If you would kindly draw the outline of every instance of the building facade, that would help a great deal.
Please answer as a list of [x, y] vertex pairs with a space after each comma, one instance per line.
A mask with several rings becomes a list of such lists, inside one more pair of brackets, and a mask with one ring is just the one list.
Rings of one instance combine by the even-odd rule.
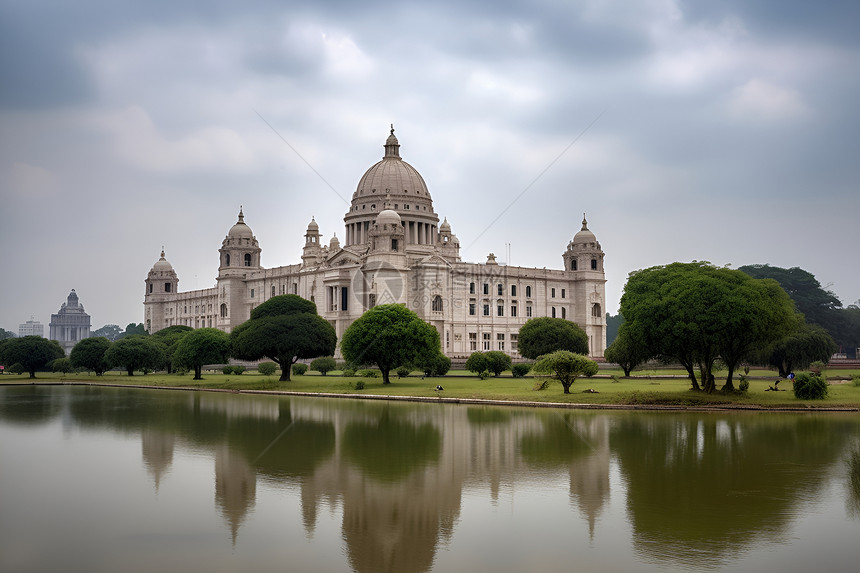
[[438, 329], [444, 353], [453, 358], [465, 357], [475, 351], [501, 350], [518, 359], [517, 338], [519, 328], [531, 317], [551, 316], [576, 322], [588, 335], [591, 356], [602, 357], [606, 345], [604, 252], [584, 217], [581, 228], [561, 253], [563, 269], [544, 269], [499, 265], [491, 253], [484, 263], [463, 262], [459, 256], [460, 243], [446, 218], [440, 223], [425, 182], [416, 169], [402, 159], [393, 127], [385, 144], [383, 159], [369, 168], [360, 180], [345, 218], [344, 245], [334, 235], [326, 246], [318, 224], [312, 219], [305, 232], [301, 263], [266, 269], [260, 264], [261, 248], [240, 210], [237, 223], [229, 230], [219, 250], [219, 268], [215, 287], [179, 293], [178, 276], [163, 252], [145, 279], [144, 324], [149, 333], [174, 325], [218, 328], [226, 332], [250, 318], [250, 309], [276, 295], [296, 294], [314, 302], [320, 314], [332, 324], [339, 338], [348, 326], [368, 309], [379, 304], [402, 303]]
[[78, 341], [90, 337], [91, 319], [80, 302], [74, 289], [72, 289], [67, 299], [56, 314], [52, 314], [49, 326], [49, 339], [57, 341], [63, 348], [67, 355]]
[[33, 335], [43, 337], [44, 335], [44, 325], [38, 321], [35, 321], [32, 316], [31, 319], [19, 325], [19, 329], [18, 336], [21, 337]]

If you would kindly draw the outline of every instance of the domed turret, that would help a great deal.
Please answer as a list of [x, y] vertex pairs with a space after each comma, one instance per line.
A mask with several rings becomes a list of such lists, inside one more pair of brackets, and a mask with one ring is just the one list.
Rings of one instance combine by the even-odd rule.
[[164, 250], [162, 249], [160, 257], [153, 266], [152, 269], [153, 272], [172, 272], [173, 268], [171, 264], [166, 260]]
[[385, 209], [379, 213], [376, 219], [376, 225], [401, 225], [401, 217], [397, 213], [397, 212], [390, 209]]
[[321, 236], [319, 230], [319, 226], [313, 217], [311, 221], [308, 225], [305, 237], [305, 245], [303, 249], [302, 260], [303, 267], [316, 267], [322, 260], [322, 253]]
[[237, 272], [244, 272], [250, 269], [260, 269], [260, 259], [261, 249], [249, 226], [244, 221], [244, 214], [240, 206], [238, 221], [231, 227], [222, 243], [221, 249], [219, 249], [220, 259], [219, 273], [221, 274], [232, 269]]
[[568, 244], [567, 249], [563, 256], [565, 270], [572, 271], [603, 271], [603, 260], [604, 254], [593, 232], [588, 229], [585, 213], [583, 216], [582, 227], [580, 231], [576, 233], [572, 241]]
[[178, 278], [175, 271], [170, 263], [166, 259], [163, 247], [160, 256], [151, 269], [146, 280], [146, 295], [165, 293], [177, 292], [178, 284]]
[[227, 235], [228, 238], [238, 239], [242, 239], [246, 238], [249, 239], [253, 238], [253, 233], [249, 226], [245, 223], [242, 209], [240, 206], [240, 210], [237, 223], [230, 229]]
[[334, 234], [330, 241], [329, 245], [329, 249], [330, 253], [333, 253], [339, 250], [340, 250], [340, 241]]

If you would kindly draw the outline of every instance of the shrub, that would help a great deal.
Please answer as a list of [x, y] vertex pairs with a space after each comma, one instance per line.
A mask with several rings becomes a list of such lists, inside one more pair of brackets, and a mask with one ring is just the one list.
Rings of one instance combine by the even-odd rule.
[[233, 366], [232, 373], [236, 375], [240, 375], [247, 370], [245, 366], [238, 365], [234, 365], [236, 366]]
[[400, 366], [402, 367], [397, 368], [396, 373], [399, 378], [401, 378], [408, 377], [411, 372], [411, 368], [404, 366]]
[[741, 375], [739, 384], [738, 389], [740, 393], [747, 393], [750, 385], [746, 375]]
[[233, 372], [233, 366], [231, 365], [225, 365], [222, 370], [223, 374], [228, 375], [232, 374]]
[[860, 387], [860, 375], [856, 374], [852, 375], [852, 382], [853, 386], [858, 387]]
[[324, 377], [327, 373], [327, 372], [335, 370], [337, 363], [333, 357], [321, 357], [313, 360], [310, 364], [310, 370], [319, 371]]
[[355, 382], [354, 387], [357, 390], [362, 390], [365, 388], [365, 384], [364, 381], [360, 380]]
[[378, 370], [372, 369], [365, 369], [357, 371], [355, 374], [358, 376], [370, 378], [377, 378], [380, 373]]
[[299, 363], [294, 363], [291, 368], [292, 374], [297, 375], [303, 375], [307, 372], [308, 368], [307, 364]]
[[501, 373], [506, 370], [510, 370], [512, 367], [512, 362], [510, 356], [501, 351], [490, 351], [485, 353], [487, 360], [487, 369], [494, 374], [495, 377], [499, 377]]
[[63, 358], [57, 358], [51, 362], [51, 368], [53, 372], [60, 372], [65, 375], [74, 370], [74, 368], [70, 359], [65, 357]]
[[422, 369], [426, 377], [433, 377], [444, 376], [450, 369], [452, 360], [440, 352], [426, 361], [422, 366]]
[[541, 391], [545, 390], [549, 387], [550, 379], [544, 378], [535, 381], [533, 388], [534, 391]]
[[189, 370], [188, 368], [184, 367], [178, 367], [174, 369], [174, 374], [179, 376], [183, 376], [188, 374]]
[[14, 374], [18, 374], [18, 375], [22, 374], [26, 371], [25, 370], [24, 366], [20, 363], [16, 363], [9, 367], [9, 371], [13, 373]]
[[816, 375], [820, 375], [825, 366], [824, 362], [818, 360], [811, 363], [809, 367], [811, 372]]
[[488, 368], [487, 359], [485, 353], [481, 352], [473, 352], [466, 361], [465, 369], [474, 373], [480, 376], [482, 372], [486, 371]]
[[828, 387], [826, 382], [821, 377], [814, 374], [804, 373], [797, 375], [793, 383], [793, 391], [796, 398], [808, 400], [811, 399], [824, 399], [828, 394]]
[[273, 362], [263, 362], [258, 365], [258, 372], [262, 375], [266, 376], [270, 376], [274, 374], [278, 366]]
[[354, 377], [356, 374], [355, 370], [345, 367], [342, 371], [342, 375], [345, 377]]
[[511, 370], [514, 378], [521, 378], [525, 376], [530, 371], [532, 366], [531, 364], [520, 363], [512, 366]]
[[478, 375], [481, 380], [485, 380], [489, 378], [490, 377], [490, 373], [488, 370], [484, 370], [480, 372], [479, 371]]

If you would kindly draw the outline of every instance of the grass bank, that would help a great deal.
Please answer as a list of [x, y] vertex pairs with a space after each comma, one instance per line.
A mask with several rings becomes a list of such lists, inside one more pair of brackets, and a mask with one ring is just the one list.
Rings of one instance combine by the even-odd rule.
[[[564, 394], [560, 383], [551, 383], [546, 390], [535, 390], [535, 378], [512, 378], [509, 373], [483, 380], [463, 371], [453, 371], [445, 377], [425, 378], [414, 376], [403, 378], [392, 377], [392, 383], [384, 386], [380, 378], [344, 377], [335, 372], [323, 377], [315, 373], [296, 376], [289, 382], [279, 382], [276, 376], [267, 377], [250, 370], [241, 375], [228, 375], [212, 372], [204, 373], [203, 380], [194, 381], [191, 375], [155, 374], [128, 376], [123, 373], [112, 372], [100, 377], [84, 374], [66, 375], [39, 373], [34, 381], [26, 375], [0, 375], [0, 384], [55, 383], [96, 383], [161, 387], [230, 390], [252, 390], [322, 394], [364, 395], [485, 400], [613, 406], [731, 407], [738, 408], [841, 408], [860, 409], [860, 387], [851, 382], [852, 375], [860, 375], [860, 370], [829, 371], [825, 373], [830, 383], [828, 397], [823, 400], [799, 400], [795, 398], [788, 383], [782, 382], [785, 391], [766, 391], [778, 378], [770, 371], [750, 371], [750, 387], [747, 393], [727, 395], [693, 392], [683, 371], [636, 372], [632, 378], [624, 378], [620, 371], [602, 370], [597, 377], [579, 379], [571, 388], [571, 394]], [[365, 388], [356, 390], [357, 382], [363, 382]], [[441, 385], [445, 390], [435, 391], [436, 385]]]

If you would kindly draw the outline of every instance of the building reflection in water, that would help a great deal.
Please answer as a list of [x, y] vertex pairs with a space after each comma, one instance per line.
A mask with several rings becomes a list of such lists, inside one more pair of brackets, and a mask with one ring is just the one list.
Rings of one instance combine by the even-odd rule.
[[145, 468], [152, 477], [157, 494], [163, 476], [167, 474], [173, 461], [175, 438], [175, 434], [146, 427], [141, 432], [142, 456]]

